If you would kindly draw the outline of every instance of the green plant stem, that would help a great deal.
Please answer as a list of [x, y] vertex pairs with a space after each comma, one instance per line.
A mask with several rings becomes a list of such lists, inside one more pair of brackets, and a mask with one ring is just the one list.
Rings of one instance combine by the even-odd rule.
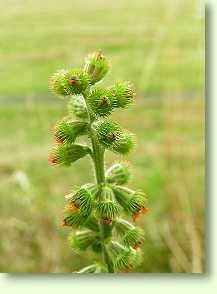
[[[92, 116], [87, 103], [86, 104], [89, 121], [90, 136], [92, 147], [92, 157], [94, 164], [96, 179], [99, 189], [100, 192], [101, 190], [105, 184], [105, 179], [104, 160], [104, 149], [99, 143], [96, 137], [95, 131], [93, 128], [92, 124], [94, 120], [94, 117]], [[114, 272], [113, 270], [113, 266], [108, 253], [107, 250], [105, 242], [103, 228], [103, 224], [99, 221], [100, 232], [102, 248], [102, 255], [103, 261], [107, 268], [110, 273]], [[86, 102], [87, 93], [83, 93], [83, 97], [84, 97]]]

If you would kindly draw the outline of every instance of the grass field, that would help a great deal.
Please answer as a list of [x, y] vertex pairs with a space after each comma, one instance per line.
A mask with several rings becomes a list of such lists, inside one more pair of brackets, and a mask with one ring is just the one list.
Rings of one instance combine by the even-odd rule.
[[[112, 61], [113, 67], [105, 83], [110, 84], [118, 77], [132, 80], [138, 90], [137, 104], [126, 111], [113, 114], [122, 124], [137, 134], [137, 149], [128, 159], [133, 162], [131, 186], [144, 189], [149, 196], [150, 213], [143, 218], [140, 223], [146, 231], [146, 241], [143, 248], [144, 258], [142, 265], [135, 271], [144, 272], [202, 272], [204, 268], [204, 91], [204, 14], [202, 1], [161, 0], [157, 1], [139, 0], [99, 1], [101, 0], [83, 1], [50, 0], [40, 1], [9, 0], [5, 3], [1, 2], [1, 29], [0, 102], [0, 228], [0, 272], [70, 272], [87, 264], [95, 257], [85, 253], [85, 257], [71, 251], [67, 243], [68, 231], [60, 226], [64, 197], [72, 186], [93, 180], [85, 158], [69, 169], [49, 167], [47, 163], [47, 152], [52, 143], [51, 130], [55, 122], [64, 115], [66, 105], [63, 100], [59, 100], [48, 93], [47, 79], [58, 68], [74, 65], [78, 66], [87, 52], [102, 48]], [[115, 158], [111, 153], [107, 155], [107, 166]]]

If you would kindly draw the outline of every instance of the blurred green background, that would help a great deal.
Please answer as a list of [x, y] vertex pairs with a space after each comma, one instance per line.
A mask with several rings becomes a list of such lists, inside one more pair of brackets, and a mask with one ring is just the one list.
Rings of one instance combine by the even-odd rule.
[[[103, 50], [112, 62], [112, 70], [104, 82], [111, 85], [117, 78], [133, 80], [138, 92], [136, 105], [125, 111], [116, 112], [114, 116], [125, 126], [137, 134], [137, 147], [134, 153], [128, 158], [132, 163], [133, 174], [130, 185], [135, 188], [143, 189], [149, 197], [150, 212], [139, 221], [146, 233], [146, 241], [143, 247], [144, 257], [142, 265], [134, 271], [141, 272], [204, 272], [204, 96], [204, 2], [199, 0], [109, 0], [74, 1], [66, 0], [9, 0], [0, 2], [0, 36], [1, 40], [0, 55], [0, 188], [0, 272], [70, 272], [88, 264], [95, 257], [87, 253], [82, 255], [71, 251], [67, 243], [68, 229], [63, 229], [60, 225], [64, 203], [64, 195], [69, 193], [72, 186], [94, 180], [86, 158], [76, 163], [69, 169], [48, 166], [47, 152], [52, 143], [51, 129], [57, 120], [65, 115], [66, 103], [48, 93], [48, 77], [59, 68], [73, 66], [80, 66], [86, 54], [99, 48]], [[108, 154], [107, 161], [109, 165], [116, 156]]]

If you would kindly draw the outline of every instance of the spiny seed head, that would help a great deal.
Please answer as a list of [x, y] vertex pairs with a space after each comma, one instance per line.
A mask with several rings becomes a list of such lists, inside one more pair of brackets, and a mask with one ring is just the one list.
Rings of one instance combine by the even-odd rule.
[[99, 122], [96, 127], [97, 136], [100, 143], [105, 147], [110, 149], [115, 152], [125, 155], [126, 154], [131, 150], [135, 143], [134, 136], [130, 132], [122, 130], [122, 128], [117, 123], [110, 121], [102, 121], [104, 122]]
[[[77, 211], [79, 208], [79, 211], [84, 213], [85, 215], [89, 215], [93, 207], [93, 203], [92, 196], [91, 192], [86, 188], [81, 187], [81, 188], [69, 195], [67, 195], [68, 206], [67, 206], [70, 210], [71, 206], [77, 208]], [[74, 209], [71, 209], [72, 212], [74, 212]]]
[[62, 69], [53, 74], [49, 79], [49, 89], [55, 94], [59, 96], [65, 96], [69, 95], [65, 86], [65, 76], [67, 71]]
[[116, 271], [121, 272], [130, 272], [139, 264], [141, 260], [141, 253], [133, 249], [127, 249], [129, 250], [128, 252], [124, 252], [117, 256], [117, 257], [114, 261], [114, 267]]
[[137, 191], [132, 190], [122, 186], [113, 186], [112, 188], [117, 201], [118, 201], [120, 205], [124, 208], [125, 211], [132, 214], [132, 217], [134, 221], [142, 214], [146, 212], [148, 210], [146, 206], [147, 204], [147, 200], [146, 196], [143, 192]]
[[49, 152], [48, 158], [49, 162], [53, 164], [57, 164], [61, 165], [70, 166], [70, 164], [90, 153], [90, 151], [89, 147], [83, 145], [77, 144], [67, 145], [69, 144], [60, 144], [56, 146]]
[[116, 163], [109, 168], [106, 172], [106, 179], [108, 183], [114, 183], [118, 185], [122, 185], [127, 183], [129, 179], [130, 175], [129, 168], [129, 164], [128, 166], [127, 162], [118, 162], [120, 163]]
[[107, 72], [109, 71], [110, 65], [108, 61], [103, 54], [101, 50], [100, 50], [88, 55], [85, 62], [84, 69], [84, 70], [87, 74], [90, 80], [90, 83], [93, 84], [103, 79]]
[[124, 132], [119, 134], [119, 135], [115, 141], [113, 145], [112, 143], [112, 148], [111, 148], [113, 151], [124, 155], [130, 152], [134, 146], [135, 144], [135, 138], [134, 134], [131, 133], [127, 131]]
[[67, 198], [68, 203], [66, 205], [64, 211], [64, 224], [68, 226], [72, 226], [77, 227], [84, 226], [91, 214], [93, 205], [92, 196], [89, 192], [89, 191], [83, 188], [80, 188], [80, 189]]
[[132, 248], [127, 248], [119, 243], [115, 241], [111, 241], [108, 247], [109, 252], [112, 259], [115, 271], [120, 272], [127, 272], [132, 271], [134, 267], [138, 265], [141, 259], [141, 254], [137, 251]]
[[99, 88], [95, 88], [90, 94], [88, 98], [88, 103], [94, 115], [103, 117], [107, 116], [112, 113], [113, 107], [113, 98], [109, 90], [108, 90], [104, 88], [98, 87]]
[[66, 226], [71, 226], [77, 228], [82, 226], [86, 224], [87, 219], [89, 216], [87, 213], [85, 216], [85, 214], [78, 210], [77, 212], [73, 212], [66, 206], [64, 210], [64, 214], [63, 225]]
[[141, 246], [144, 241], [144, 231], [140, 228], [134, 226], [134, 225], [127, 221], [123, 219], [120, 218], [116, 220], [115, 224], [115, 228], [119, 236], [120, 235], [121, 236], [123, 244], [128, 248], [131, 247], [136, 250], [141, 247]]
[[130, 247], [130, 245], [133, 249], [138, 250], [142, 245], [144, 243], [145, 237], [144, 231], [140, 228], [137, 227], [137, 228], [130, 230], [123, 238], [123, 243], [126, 245], [124, 246]]
[[64, 87], [69, 95], [80, 94], [89, 86], [89, 80], [87, 75], [83, 70], [77, 69], [70, 69], [72, 70], [67, 70], [64, 77]]
[[103, 224], [110, 224], [116, 218], [119, 213], [119, 209], [118, 204], [115, 199], [112, 189], [111, 189], [108, 187], [104, 187], [102, 190], [100, 195], [97, 196], [99, 196], [99, 200], [97, 204], [96, 205], [96, 211], [97, 215], [101, 218]]
[[68, 111], [69, 115], [73, 115], [77, 117], [77, 118], [86, 119], [88, 117], [87, 112], [87, 111], [84, 99], [82, 96], [77, 96], [73, 95], [68, 104]]
[[133, 87], [131, 83], [127, 81], [122, 81], [124, 82], [118, 82], [112, 87], [110, 89], [114, 98], [114, 107], [120, 108], [124, 108], [126, 107], [133, 102], [135, 95], [135, 93]]
[[110, 121], [104, 121], [97, 124], [96, 130], [98, 139], [101, 144], [108, 148], [111, 147], [111, 146], [118, 137], [121, 132], [121, 128], [117, 123]]
[[72, 121], [63, 120], [59, 122], [58, 122], [55, 127], [54, 134], [56, 141], [62, 143], [74, 143], [75, 139], [79, 136], [84, 135], [87, 133], [88, 129], [88, 125], [86, 122]]

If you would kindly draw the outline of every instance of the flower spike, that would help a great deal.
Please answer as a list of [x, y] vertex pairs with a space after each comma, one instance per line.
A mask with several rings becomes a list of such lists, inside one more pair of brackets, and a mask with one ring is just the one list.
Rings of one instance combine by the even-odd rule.
[[[94, 85], [103, 79], [109, 70], [110, 64], [102, 52], [99, 50], [87, 56], [83, 69], [71, 69], [58, 71], [49, 79], [49, 86], [52, 92], [59, 96], [69, 97], [67, 116], [56, 124], [54, 131], [54, 136], [56, 143], [48, 155], [48, 161], [53, 165], [60, 165], [69, 166], [75, 161], [88, 155], [93, 162], [96, 182], [84, 184], [69, 194], [65, 196], [66, 204], [64, 209], [62, 225], [71, 228], [69, 240], [72, 250], [78, 253], [81, 251], [90, 250], [96, 255], [101, 255], [102, 262], [92, 264], [82, 269], [76, 273], [127, 272], [133, 271], [141, 261], [141, 247], [145, 238], [143, 230], [121, 217], [122, 212], [132, 217], [134, 223], [141, 214], [148, 212], [146, 195], [139, 191], [135, 191], [123, 186], [129, 181], [130, 174], [128, 164], [124, 162], [118, 162], [114, 164], [105, 171], [104, 157], [107, 150], [123, 155], [128, 154], [136, 144], [134, 135], [117, 123], [108, 118], [116, 108], [123, 109], [130, 105], [134, 100], [135, 92], [130, 82], [124, 81], [118, 82], [110, 87], [98, 86]], [[87, 145], [78, 144], [78, 140], [83, 138]]]

